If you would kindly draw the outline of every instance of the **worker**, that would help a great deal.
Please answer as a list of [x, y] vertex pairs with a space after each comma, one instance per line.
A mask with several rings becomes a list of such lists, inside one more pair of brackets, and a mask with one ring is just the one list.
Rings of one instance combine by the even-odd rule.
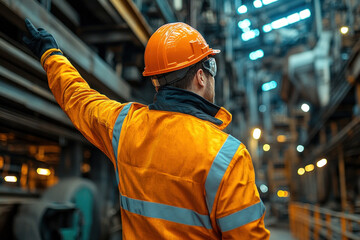
[[149, 76], [157, 91], [154, 103], [147, 106], [136, 102], [122, 103], [112, 100], [92, 89], [63, 54], [53, 36], [42, 28], [36, 29], [29, 20], [25, 20], [29, 35], [23, 39], [25, 43], [39, 59], [47, 74], [49, 86], [59, 105], [69, 117], [76, 128], [93, 144], [107, 155], [114, 165], [120, 197], [121, 214], [124, 239], [269, 239], [269, 232], [264, 225], [265, 207], [259, 196], [255, 182], [255, 175], [251, 158], [244, 144], [232, 136], [222, 131], [231, 121], [231, 114], [225, 109], [214, 104], [214, 83], [217, 70], [214, 55], [220, 52], [209, 47], [200, 33], [186, 23], [171, 23], [162, 26], [151, 36], [145, 50], [145, 65], [144, 76]]

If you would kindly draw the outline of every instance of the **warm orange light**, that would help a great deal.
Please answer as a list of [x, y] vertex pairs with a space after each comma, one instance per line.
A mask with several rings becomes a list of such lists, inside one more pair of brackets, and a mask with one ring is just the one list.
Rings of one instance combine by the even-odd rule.
[[17, 177], [15, 176], [5, 176], [4, 179], [6, 182], [17, 182]]
[[312, 164], [307, 165], [305, 166], [305, 170], [308, 172], [310, 172], [314, 170], [314, 165]]
[[277, 137], [277, 141], [280, 143], [282, 143], [286, 141], [287, 139], [285, 135], [278, 135]]
[[264, 144], [263, 146], [263, 150], [266, 152], [270, 150], [270, 148], [271, 148], [269, 144]]
[[82, 164], [82, 172], [85, 173], [89, 172], [91, 170], [91, 166], [87, 163], [83, 163], [85, 164]]
[[277, 196], [281, 198], [286, 197], [287, 197], [291, 194], [287, 191], [285, 190], [278, 190], [277, 192]]
[[52, 173], [51, 172], [49, 169], [45, 168], [37, 168], [37, 172], [39, 175], [48, 176]]
[[349, 28], [346, 26], [344, 26], [340, 28], [340, 32], [344, 35], [348, 33], [349, 32]]
[[319, 160], [316, 165], [318, 165], [316, 166], [320, 168], [326, 165], [327, 163], [327, 159], [323, 158], [324, 159]]
[[261, 135], [261, 129], [257, 128], [256, 127], [253, 131], [253, 138], [257, 140], [260, 139]]
[[300, 175], [303, 175], [305, 173], [305, 169], [303, 168], [299, 168], [297, 172], [299, 176]]
[[0, 157], [0, 168], [1, 170], [4, 166], [4, 159], [1, 155]]

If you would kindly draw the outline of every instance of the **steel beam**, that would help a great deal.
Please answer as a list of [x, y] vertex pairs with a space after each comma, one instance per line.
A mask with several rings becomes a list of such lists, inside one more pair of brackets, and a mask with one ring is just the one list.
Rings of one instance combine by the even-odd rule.
[[156, 2], [157, 6], [160, 11], [161, 14], [165, 20], [165, 21], [169, 23], [176, 22], [178, 21], [176, 16], [173, 11], [172, 7], [170, 5], [167, 0], [156, 0]]
[[93, 32], [91, 33], [89, 32], [82, 34], [83, 39], [88, 43], [93, 44], [100, 44], [105, 45], [118, 43], [123, 42], [131, 42], [136, 39], [133, 37], [128, 33], [123, 33], [115, 30], [113, 31]]
[[52, 4], [54, 5], [76, 26], [80, 26], [80, 18], [76, 11], [66, 2], [68, 1], [58, 0], [52, 0]]
[[[57, 40], [64, 53], [80, 67], [85, 71], [93, 75], [94, 76], [107, 87], [117, 94], [123, 100], [131, 100], [131, 90], [129, 85], [118, 76], [116, 75], [115, 71], [87, 46], [70, 31], [58, 20], [55, 18], [48, 12], [37, 2], [33, 0], [0, 0], [0, 10], [5, 16], [9, 16], [12, 14], [5, 14], [4, 12], [9, 11], [14, 13], [21, 19], [29, 18], [33, 22], [35, 26], [42, 27], [48, 30]], [[24, 24], [18, 26], [25, 30]], [[12, 19], [8, 20], [18, 23], [20, 22]]]
[[52, 102], [56, 103], [55, 99], [52, 94], [48, 91], [36, 85], [24, 78], [16, 74], [1, 66], [0, 67], [0, 76], [1, 78], [5, 78], [18, 85]]
[[145, 47], [151, 35], [152, 31], [152, 30], [132, 0], [110, 0], [110, 1], [118, 12], [129, 26], [136, 36]]
[[4, 82], [0, 81], [0, 95], [6, 98], [18, 103], [31, 110], [56, 120], [68, 126], [72, 126], [71, 122], [64, 112], [57, 106], [47, 101], [28, 92]]
[[83, 142], [84, 143], [88, 143], [84, 137], [78, 132], [74, 130], [72, 131], [64, 127], [62, 127], [57, 124], [50, 123], [47, 121], [45, 121], [13, 112], [0, 107], [0, 121], [2, 122], [11, 123], [17, 126], [24, 127], [27, 129], [35, 131], [41, 133], [50, 134], [54, 136], [58, 136], [63, 137], [74, 140]]
[[27, 70], [29, 70], [45, 78], [46, 74], [41, 66], [38, 61], [23, 52], [6, 41], [4, 39], [0, 38], [0, 56], [4, 56], [4, 58], [8, 59], [12, 58], [13, 59], [20, 65]]

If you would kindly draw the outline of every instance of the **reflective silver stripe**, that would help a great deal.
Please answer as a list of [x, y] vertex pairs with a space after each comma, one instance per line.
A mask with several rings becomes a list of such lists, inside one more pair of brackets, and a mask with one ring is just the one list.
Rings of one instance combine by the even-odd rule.
[[120, 203], [122, 208], [132, 213], [147, 217], [161, 219], [177, 223], [182, 224], [193, 226], [199, 226], [208, 229], [212, 228], [209, 216], [200, 214], [192, 210], [187, 209], [163, 204], [145, 201], [130, 198], [120, 195], [121, 200]]
[[222, 232], [225, 232], [242, 226], [259, 219], [262, 217], [265, 211], [265, 207], [262, 201], [258, 203], [253, 205], [225, 217], [217, 219], [216, 221]]
[[127, 103], [129, 104], [125, 105], [118, 116], [117, 120], [116, 121], [113, 130], [112, 144], [115, 158], [115, 164], [116, 178], [118, 185], [119, 183], [118, 164], [117, 153], [120, 136], [123, 123], [124, 120], [127, 115], [132, 103]]
[[225, 142], [219, 151], [213, 162], [208, 174], [205, 184], [206, 195], [206, 199], [209, 212], [211, 214], [216, 195], [219, 186], [225, 173], [227, 168], [236, 152], [241, 143], [240, 141], [230, 135], [229, 135]]

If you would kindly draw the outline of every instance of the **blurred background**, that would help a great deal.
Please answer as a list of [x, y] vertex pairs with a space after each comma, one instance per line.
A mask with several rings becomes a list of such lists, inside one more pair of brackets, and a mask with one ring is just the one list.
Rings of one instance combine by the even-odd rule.
[[0, 233], [1, 239], [121, 239], [121, 224], [118, 193], [113, 167], [108, 158], [84, 139], [57, 105], [47, 86], [46, 75], [39, 62], [21, 42], [25, 30], [24, 19], [29, 18], [35, 26], [44, 28], [54, 35], [64, 53], [93, 88], [113, 99], [120, 101], [135, 101], [147, 104], [152, 102], [155, 92], [149, 80], [142, 77], [144, 49], [151, 34], [164, 23], [183, 21], [199, 30], [212, 48], [221, 49], [222, 53], [216, 56], [218, 71], [216, 78], [216, 103], [228, 109], [233, 114], [233, 123], [225, 130], [244, 142], [252, 156], [259, 192], [267, 208], [266, 225], [272, 232], [272, 239], [360, 239], [360, 0], [132, 0], [0, 0]]

